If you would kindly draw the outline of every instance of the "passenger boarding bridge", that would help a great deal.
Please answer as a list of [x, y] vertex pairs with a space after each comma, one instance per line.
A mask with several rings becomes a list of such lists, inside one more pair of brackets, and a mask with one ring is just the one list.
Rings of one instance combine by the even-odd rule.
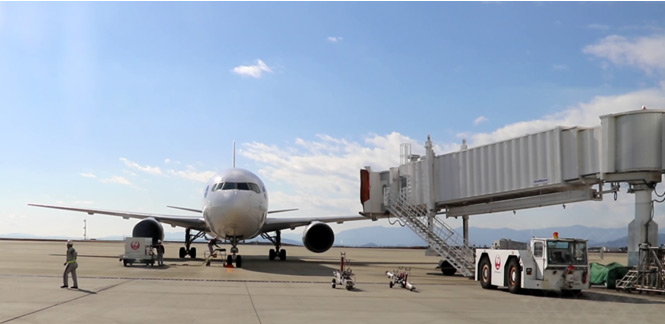
[[[411, 155], [410, 146], [401, 146], [402, 165], [380, 172], [374, 172], [369, 166], [361, 171], [361, 199], [364, 215], [376, 219], [388, 215], [398, 217], [418, 234], [456, 270], [466, 276], [473, 276], [473, 252], [468, 246], [468, 216], [473, 215], [515, 210], [591, 200], [602, 201], [603, 194], [619, 192], [619, 183], [628, 183], [628, 193], [635, 193], [635, 215], [628, 228], [629, 266], [638, 264], [639, 243], [647, 243], [657, 247], [658, 226], [653, 220], [653, 206], [652, 193], [665, 172], [665, 110], [643, 110], [601, 116], [601, 125], [593, 128], [573, 127], [562, 127], [469, 149], [464, 143], [460, 151], [435, 156], [429, 136], [426, 142], [426, 156]], [[460, 237], [436, 215], [451, 217], [463, 217], [464, 237]]]

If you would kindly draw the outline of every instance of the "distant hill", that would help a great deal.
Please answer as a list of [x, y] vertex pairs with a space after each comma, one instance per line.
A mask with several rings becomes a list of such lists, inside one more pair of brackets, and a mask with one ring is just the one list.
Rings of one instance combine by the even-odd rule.
[[[551, 237], [553, 232], [558, 232], [560, 237], [571, 237], [587, 239], [590, 246], [621, 247], [627, 246], [627, 227], [609, 229], [574, 225], [576, 226], [523, 230], [517, 230], [506, 228], [493, 229], [474, 227], [469, 227], [470, 244], [477, 246], [489, 246], [496, 240], [504, 238], [510, 239], [515, 241], [528, 242], [531, 237]], [[335, 246], [374, 247], [403, 247], [426, 246], [425, 242], [416, 234], [407, 227], [393, 226], [374, 226], [342, 231], [336, 234]], [[0, 234], [4, 238], [31, 238], [54, 239], [82, 239], [79, 237], [53, 236], [41, 237], [30, 234], [14, 233]], [[302, 245], [301, 235], [293, 233], [282, 233], [282, 243], [289, 245]], [[165, 241], [184, 242], [184, 232], [165, 232]], [[106, 237], [97, 237], [98, 240], [123, 240], [125, 236], [108, 236]], [[659, 244], [665, 243], [665, 228], [659, 233]], [[269, 242], [259, 237], [246, 242], [260, 242], [264, 243]], [[454, 230], [461, 235], [461, 227]], [[202, 238], [196, 242], [206, 242]]]
[[[612, 248], [625, 247], [628, 245], [628, 236], [624, 236], [620, 238], [615, 240], [604, 242], [598, 245], [599, 246], [612, 247]], [[658, 243], [661, 244], [665, 244], [665, 234], [659, 234], [658, 237]]]

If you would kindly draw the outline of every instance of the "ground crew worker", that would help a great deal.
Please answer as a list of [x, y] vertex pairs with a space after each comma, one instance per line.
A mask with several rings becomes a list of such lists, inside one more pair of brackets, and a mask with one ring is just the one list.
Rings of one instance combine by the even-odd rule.
[[217, 244], [217, 240], [214, 238], [209, 241], [208, 246], [210, 254], [210, 256], [213, 256], [214, 254], [214, 247], [212, 246], [219, 247]]
[[163, 257], [165, 250], [161, 240], [158, 240], [156, 246], [155, 244], [155, 248], [157, 252], [157, 256], [158, 266], [163, 266]]
[[78, 266], [77, 263], [77, 252], [73, 247], [73, 243], [70, 239], [67, 243], [67, 248], [66, 261], [64, 264], [66, 267], [63, 274], [63, 286], [60, 288], [68, 288], [68, 274], [71, 273], [73, 282], [72, 288], [78, 289], [77, 277], [76, 270]]

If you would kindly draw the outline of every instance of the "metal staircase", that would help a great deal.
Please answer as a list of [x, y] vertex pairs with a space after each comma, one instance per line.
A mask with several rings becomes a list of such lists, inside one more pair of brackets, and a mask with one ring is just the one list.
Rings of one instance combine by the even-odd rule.
[[398, 195], [391, 195], [387, 187], [384, 193], [384, 205], [389, 212], [397, 217], [430, 245], [430, 247], [440, 255], [461, 274], [466, 277], [474, 277], [474, 250], [465, 245], [462, 237], [449, 226], [436, 217], [433, 218], [433, 223], [431, 229], [428, 224], [427, 209], [425, 205], [414, 205], [408, 202], [408, 190], [401, 190]]
[[625, 291], [630, 291], [634, 288], [635, 284], [637, 281], [639, 273], [638, 270], [629, 270], [623, 278], [616, 283], [616, 290]]

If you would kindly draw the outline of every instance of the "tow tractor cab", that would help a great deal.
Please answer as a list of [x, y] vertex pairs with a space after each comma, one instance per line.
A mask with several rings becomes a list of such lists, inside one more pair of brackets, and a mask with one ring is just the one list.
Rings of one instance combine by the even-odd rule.
[[555, 232], [552, 238], [532, 238], [526, 249], [476, 249], [476, 280], [481, 281], [481, 286], [486, 289], [501, 287], [507, 287], [511, 293], [516, 293], [521, 289], [548, 290], [562, 292], [578, 293], [589, 288], [589, 274], [587, 240], [568, 238], [558, 238], [558, 233]]

